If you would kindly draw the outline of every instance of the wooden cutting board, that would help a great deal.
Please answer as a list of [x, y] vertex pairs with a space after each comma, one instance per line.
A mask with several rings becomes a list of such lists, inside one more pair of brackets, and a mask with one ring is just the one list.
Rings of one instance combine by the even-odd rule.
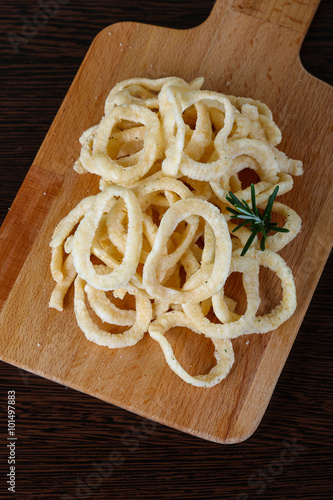
[[[94, 40], [1, 229], [0, 238], [0, 300], [1, 310], [0, 355], [2, 360], [177, 429], [220, 443], [235, 443], [247, 439], [259, 424], [298, 331], [329, 253], [332, 241], [329, 219], [332, 212], [332, 176], [329, 159], [333, 137], [331, 115], [333, 92], [331, 87], [309, 75], [298, 60], [300, 46], [318, 4], [317, 0], [292, 1], [260, 0], [218, 0], [208, 20], [197, 28], [183, 31], [132, 23], [115, 24], [105, 29]], [[79, 153], [78, 138], [85, 129], [100, 121], [106, 96], [116, 82], [131, 77], [157, 78], [173, 75], [189, 80], [199, 76], [205, 76], [205, 88], [241, 96], [249, 96], [267, 103], [283, 133], [282, 148], [290, 157], [303, 160], [305, 173], [301, 178], [295, 178], [295, 188], [283, 197], [303, 218], [303, 232], [281, 253], [295, 274], [298, 297], [298, 309], [292, 318], [272, 334], [243, 337], [233, 341], [236, 361], [227, 379], [213, 389], [202, 389], [186, 385], [167, 366], [159, 346], [148, 336], [133, 348], [110, 350], [88, 342], [76, 325], [73, 310], [73, 293], [68, 294], [62, 314], [48, 308], [49, 297], [54, 285], [49, 272], [50, 249], [49, 242], [56, 223], [86, 195], [97, 192], [96, 180], [89, 175], [80, 176], [73, 171], [72, 166]], [[211, 348], [202, 337], [179, 330], [173, 336], [179, 358], [188, 368], [192, 363], [196, 370], [208, 369], [212, 357]]]

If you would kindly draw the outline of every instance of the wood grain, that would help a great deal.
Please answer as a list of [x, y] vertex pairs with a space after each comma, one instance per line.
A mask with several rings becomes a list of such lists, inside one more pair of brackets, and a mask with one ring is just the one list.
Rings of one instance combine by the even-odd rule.
[[[63, 176], [56, 174], [51, 174], [51, 172], [37, 167], [33, 165], [30, 169], [18, 195], [9, 212], [6, 221], [0, 232], [0, 257], [1, 261], [0, 280], [2, 285], [0, 289], [0, 310], [1, 310], [20, 271], [28, 255], [32, 245], [44, 221], [46, 215], [50, 209], [54, 200], [58, 193], [63, 181]], [[19, 237], [14, 236], [19, 233]]]
[[[96, 37], [36, 158], [35, 165], [64, 182], [52, 205], [52, 211], [45, 211], [45, 218], [13, 287], [13, 277], [6, 269], [2, 279], [5, 287], [12, 289], [1, 316], [2, 338], [2, 359], [168, 425], [217, 442], [229, 443], [244, 440], [254, 431], [262, 417], [306, 310], [328, 254], [332, 234], [319, 232], [321, 225], [331, 212], [331, 175], [328, 167], [330, 130], [321, 123], [329, 123], [333, 89], [305, 73], [299, 61], [298, 52], [302, 39], [301, 32], [267, 18], [244, 13], [225, 2], [218, 2], [211, 16], [203, 25], [188, 31], [170, 30], [132, 23], [120, 24], [107, 28]], [[302, 159], [309, 168], [301, 180], [297, 179], [297, 189], [285, 198], [303, 215], [304, 228], [297, 242], [290, 245], [284, 255], [295, 272], [300, 304], [297, 314], [274, 335], [252, 338], [248, 347], [243, 339], [235, 342], [237, 364], [225, 383], [209, 391], [186, 387], [163, 367], [163, 357], [148, 337], [135, 349], [113, 352], [88, 344], [77, 329], [67, 326], [75, 324], [70, 306], [61, 316], [45, 308], [45, 297], [49, 295], [52, 285], [48, 276], [48, 244], [55, 222], [88, 191], [97, 190], [94, 180], [80, 178], [70, 169], [78, 151], [77, 139], [83, 130], [100, 119], [104, 100], [111, 86], [121, 79], [141, 75], [153, 78], [174, 73], [189, 80], [199, 74], [206, 77], [206, 87], [238, 95], [249, 95], [264, 101], [271, 107], [284, 134], [283, 149], [291, 156]], [[17, 201], [18, 210], [3, 225], [8, 243], [23, 210], [28, 212], [30, 207], [19, 194]], [[312, 213], [302, 213], [302, 198], [311, 196], [316, 193]], [[301, 18], [304, 26], [309, 24], [308, 10]], [[160, 47], [166, 44], [169, 51], [161, 57]], [[32, 332], [27, 340], [25, 333], [28, 325]], [[311, 2], [313, 12], [317, 2]], [[35, 305], [31, 309], [31, 297]]]
[[311, 0], [298, 0], [291, 2], [287, 0], [281, 0], [277, 1], [273, 0], [248, 0], [240, 1], [234, 0], [232, 6], [236, 10], [248, 15], [282, 26], [294, 31], [304, 34], [307, 32], [310, 23], [317, 8], [318, 2]]

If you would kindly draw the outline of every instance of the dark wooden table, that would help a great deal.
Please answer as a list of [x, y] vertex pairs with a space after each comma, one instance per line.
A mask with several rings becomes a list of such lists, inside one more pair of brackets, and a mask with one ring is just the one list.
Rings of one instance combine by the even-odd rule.
[[[329, 500], [333, 498], [332, 467], [332, 295], [332, 256], [328, 261], [299, 333], [262, 422], [255, 434], [243, 444], [222, 446], [193, 437], [154, 423], [86, 395], [0, 362], [1, 433], [0, 446], [1, 471], [0, 478], [0, 498], [24, 500], [47, 499], [152, 499], [213, 499], [226, 500], [275, 499]], [[1, 113], [0, 222], [2, 222], [95, 35], [108, 24], [131, 20], [178, 28], [190, 28], [202, 22], [209, 14], [215, 0], [152, 1], [76, 0], [13, 0], [1, 3], [2, 34], [1, 47]], [[330, 0], [323, 0], [318, 10], [302, 48], [301, 58], [308, 71], [328, 83], [333, 84], [332, 32], [333, 20], [333, 6]], [[9, 449], [7, 445], [7, 391], [16, 391], [16, 494], [7, 490]], [[50, 10], [47, 16], [40, 16], [42, 5]], [[11, 33], [25, 38], [7, 37]]]

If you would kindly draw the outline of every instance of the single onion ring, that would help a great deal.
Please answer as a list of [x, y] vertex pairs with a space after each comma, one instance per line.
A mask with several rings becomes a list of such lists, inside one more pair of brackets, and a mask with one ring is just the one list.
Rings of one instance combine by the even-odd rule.
[[[110, 186], [96, 196], [94, 202], [81, 221], [76, 231], [74, 236], [72, 253], [74, 266], [78, 274], [88, 283], [95, 288], [106, 291], [115, 289], [121, 287], [131, 280], [136, 271], [139, 261], [142, 244], [142, 213], [141, 208], [134, 193], [128, 188], [121, 186]], [[126, 248], [124, 256], [121, 264], [107, 275], [103, 275], [97, 274], [90, 260], [91, 250], [95, 232], [98, 228], [99, 222], [104, 212], [108, 210], [108, 206], [116, 196], [123, 198], [127, 207], [128, 217], [128, 230]]]
[[79, 275], [75, 280], [74, 310], [78, 325], [85, 335], [88, 340], [102, 346], [106, 346], [110, 348], [120, 348], [134, 345], [143, 338], [145, 332], [147, 332], [152, 316], [152, 308], [151, 303], [146, 293], [132, 285], [128, 284], [124, 287], [127, 292], [136, 297], [136, 318], [133, 326], [123, 333], [113, 334], [101, 329], [93, 322], [85, 305], [85, 282]]
[[[156, 114], [152, 111], [142, 106], [134, 105], [118, 106], [112, 109], [109, 114], [103, 118], [94, 133], [94, 137], [92, 157], [96, 171], [104, 180], [127, 186], [132, 184], [145, 175], [150, 169], [159, 156], [162, 144], [162, 139], [159, 120]], [[137, 123], [143, 123], [146, 127], [143, 149], [138, 154], [137, 161], [134, 165], [125, 167], [119, 164], [117, 160], [110, 157], [107, 149], [112, 131], [116, 124], [122, 120], [126, 120]]]
[[[298, 214], [288, 206], [278, 202], [274, 202], [273, 205], [272, 212], [282, 215], [286, 218], [286, 222], [283, 227], [290, 231], [287, 233], [277, 232], [273, 235], [268, 235], [265, 244], [266, 248], [272, 251], [277, 252], [284, 248], [288, 243], [292, 241], [299, 232], [301, 228], [302, 221]], [[259, 208], [265, 208], [264, 206], [258, 205]]]
[[[251, 247], [247, 253], [248, 257], [255, 259], [259, 265], [269, 268], [281, 279], [282, 297], [281, 301], [271, 312], [261, 316], [255, 316], [253, 324], [252, 333], [262, 334], [274, 330], [291, 317], [295, 310], [297, 305], [295, 284], [292, 272], [282, 257], [278, 254], [267, 249], [264, 251], [260, 251], [252, 248]], [[240, 256], [241, 250], [237, 250], [233, 253]]]
[[[166, 302], [182, 304], [190, 301], [199, 302], [208, 298], [222, 288], [227, 277], [230, 264], [231, 254], [231, 240], [226, 222], [223, 216], [217, 208], [207, 201], [193, 198], [189, 198], [184, 200], [180, 200], [173, 205], [166, 211], [158, 229], [152, 250], [148, 256], [143, 269], [143, 283], [148, 293], [152, 296]], [[165, 287], [158, 283], [156, 276], [157, 268], [167, 240], [180, 222], [188, 217], [194, 215], [200, 215], [210, 224], [215, 236], [215, 258], [212, 272], [206, 283], [202, 284], [195, 289], [187, 291], [179, 291]]]
[[221, 382], [229, 373], [234, 362], [234, 354], [231, 339], [213, 340], [215, 348], [214, 355], [217, 361], [217, 363], [208, 374], [192, 376], [183, 369], [175, 357], [171, 346], [164, 335], [169, 329], [176, 326], [189, 328], [199, 335], [201, 332], [193, 328], [189, 323], [188, 319], [185, 314], [179, 311], [173, 311], [163, 314], [150, 324], [148, 331], [151, 337], [159, 343], [162, 349], [169, 367], [183, 380], [188, 383], [197, 387], [211, 388]]
[[[222, 324], [216, 324], [211, 322], [204, 314], [199, 303], [191, 303], [181, 304], [184, 312], [188, 318], [190, 325], [197, 329], [206, 336], [212, 339], [218, 339], [235, 338], [241, 335], [252, 333], [253, 323], [256, 313], [260, 304], [259, 287], [259, 265], [255, 260], [247, 257], [234, 256], [234, 253], [232, 256], [229, 275], [235, 272], [239, 272], [243, 273], [243, 283], [247, 298], [247, 310], [242, 316], [238, 316], [233, 313], [231, 315], [224, 298], [223, 290], [212, 296], [212, 302], [214, 311], [219, 320], [225, 322]], [[199, 276], [193, 275], [189, 281], [196, 279], [198, 280]], [[203, 274], [199, 280], [207, 278]]]
[[[291, 190], [293, 186], [293, 180], [291, 175], [280, 171], [277, 175], [279, 180], [275, 183], [268, 181], [260, 181], [254, 184], [256, 200], [257, 206], [267, 201], [270, 196], [273, 192], [276, 186], [279, 186], [279, 190], [278, 195], [280, 196]], [[226, 201], [225, 197], [228, 193], [229, 189], [225, 184], [223, 188], [219, 182], [211, 181], [210, 186], [219, 200], [226, 205], [231, 205]], [[251, 200], [251, 186], [247, 187], [248, 188], [237, 190], [232, 190], [234, 195], [239, 199], [243, 199], [248, 202]], [[225, 217], [230, 219], [230, 214]], [[230, 180], [233, 179], [231, 175]]]

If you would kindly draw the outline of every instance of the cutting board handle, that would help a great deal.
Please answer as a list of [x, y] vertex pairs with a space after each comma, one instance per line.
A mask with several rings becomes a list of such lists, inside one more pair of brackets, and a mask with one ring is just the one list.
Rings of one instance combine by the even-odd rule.
[[209, 18], [215, 21], [219, 19], [222, 21], [229, 10], [237, 11], [251, 17], [295, 31], [301, 34], [298, 50], [299, 49], [320, 2], [320, 0], [307, 0], [303, 1], [299, 0], [217, 0]]

